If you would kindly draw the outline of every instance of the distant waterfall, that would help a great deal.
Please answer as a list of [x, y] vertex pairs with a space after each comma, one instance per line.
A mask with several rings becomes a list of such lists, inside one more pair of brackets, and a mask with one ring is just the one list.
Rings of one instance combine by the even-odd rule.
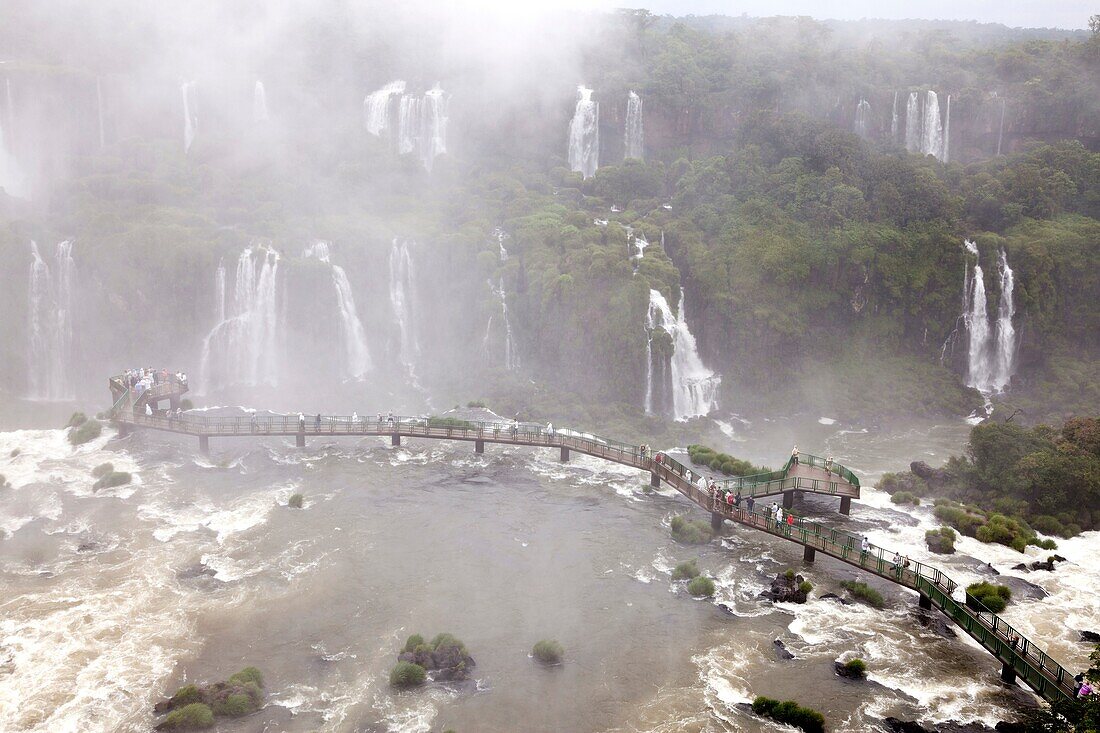
[[947, 99], [944, 123], [943, 142], [941, 152], [940, 160], [945, 163], [949, 162], [950, 132], [951, 102], [951, 95], [949, 94]]
[[504, 240], [508, 237], [504, 230], [497, 228], [495, 232], [498, 244], [499, 263], [505, 263], [508, 259], [508, 251], [504, 245]]
[[184, 83], [181, 87], [181, 91], [183, 107], [184, 127], [184, 143], [185, 153], [189, 152], [197, 132], [198, 121], [193, 98], [193, 93], [196, 82], [192, 81]]
[[891, 121], [891, 142], [896, 142], [897, 140], [899, 119], [898, 114], [898, 92], [895, 90], [893, 101]]
[[405, 95], [400, 98], [397, 132], [397, 149], [399, 154], [406, 154], [416, 152], [419, 146], [421, 131], [421, 99], [411, 95]]
[[271, 247], [261, 245], [247, 247], [238, 258], [229, 309], [225, 304], [225, 268], [221, 265], [215, 275], [216, 294], [223, 299], [216, 306], [217, 313], [227, 315], [216, 324], [204, 339], [200, 364], [200, 387], [207, 392], [232, 385], [256, 386], [262, 384], [273, 386], [278, 384], [281, 361], [281, 345], [285, 330], [283, 312], [278, 303], [278, 266], [281, 256]]
[[370, 134], [379, 136], [390, 127], [391, 102], [404, 93], [406, 83], [400, 79], [389, 83], [380, 89], [370, 94], [364, 99], [363, 106], [365, 126]]
[[905, 145], [908, 152], [919, 152], [921, 149], [921, 136], [922, 122], [920, 112], [920, 105], [918, 92], [911, 92], [908, 98], [906, 112]]
[[431, 172], [436, 157], [446, 152], [449, 98], [437, 84], [432, 89], [425, 93], [421, 115], [422, 119], [422, 127], [420, 149], [421, 159], [426, 169]]
[[924, 109], [921, 143], [921, 153], [925, 155], [932, 155], [938, 159], [942, 159], [943, 153], [943, 133], [937, 93], [928, 89], [926, 95]]
[[1002, 152], [1002, 145], [1004, 126], [1006, 107], [1006, 100], [1003, 96], [1001, 99], [1001, 111], [998, 132], [996, 151], [995, 155], [1000, 156]]
[[0, 120], [0, 188], [4, 189], [10, 196], [21, 197], [26, 197], [25, 181], [14, 155], [14, 105], [12, 96], [10, 79], [5, 79], [6, 93], [6, 107], [4, 116]]
[[224, 264], [224, 260], [220, 261], [215, 274], [215, 282], [217, 322], [220, 323], [226, 319], [226, 270]]
[[65, 240], [57, 245], [55, 255], [56, 279], [47, 263], [41, 256], [36, 243], [31, 241], [32, 264], [30, 271], [28, 290], [28, 334], [29, 342], [28, 381], [30, 398], [41, 400], [70, 400], [74, 398], [71, 372], [72, 358], [74, 292], [76, 282], [75, 262], [72, 257], [72, 240]]
[[[963, 317], [969, 336], [967, 384], [984, 393], [1003, 392], [1009, 384], [1014, 373], [1017, 342], [1013, 320], [1015, 315], [1014, 294], [1014, 272], [1009, 266], [1006, 253], [1002, 249], [998, 254], [1000, 300], [995, 323], [990, 323], [983, 269], [976, 260], [972, 270], [968, 270], [964, 285], [967, 295], [967, 309]], [[973, 242], [967, 241], [965, 245], [968, 252], [977, 259], [979, 251]]]
[[419, 345], [415, 326], [414, 311], [414, 303], [415, 297], [413, 264], [407, 243], [394, 238], [389, 257], [389, 268], [390, 280], [389, 284], [391, 305], [399, 334], [399, 358], [402, 364], [411, 370], [419, 354]]
[[[520, 359], [518, 350], [510, 320], [507, 304], [507, 298], [503, 278], [499, 278], [498, 287], [494, 287], [491, 279], [488, 283], [490, 290], [498, 299], [500, 304], [501, 328], [503, 332], [503, 365], [506, 370], [513, 371], [520, 368]], [[489, 317], [483, 341], [483, 346], [487, 354], [491, 344], [493, 329], [493, 316]]]
[[338, 314], [341, 327], [341, 336], [344, 348], [343, 375], [349, 378], [360, 378], [372, 368], [365, 331], [358, 315], [351, 285], [343, 268], [330, 262], [330, 242], [318, 241], [305, 250], [304, 256], [315, 258], [331, 267], [333, 283], [337, 299]]
[[870, 120], [870, 104], [862, 97], [857, 105], [854, 126], [854, 132], [861, 137], [867, 137], [868, 133], [868, 128]]
[[568, 154], [570, 169], [575, 172], [580, 172], [585, 179], [594, 175], [598, 166], [599, 150], [599, 104], [592, 100], [593, 91], [583, 86], [578, 86], [578, 99], [573, 117], [570, 124]]
[[270, 120], [266, 99], [266, 94], [264, 84], [260, 79], [255, 82], [253, 101], [253, 122], [258, 123], [266, 122]]
[[644, 131], [642, 111], [642, 98], [636, 93], [630, 90], [627, 105], [625, 127], [625, 158], [631, 158], [640, 160], [644, 159]]
[[696, 342], [686, 323], [683, 291], [681, 287], [678, 312], [675, 316], [663, 295], [656, 290], [650, 290], [650, 301], [646, 323], [649, 338], [647, 348], [650, 360], [647, 370], [646, 410], [651, 414], [659, 412], [658, 403], [668, 404], [657, 391], [659, 387], [654, 378], [652, 366], [654, 360], [652, 339], [655, 333], [662, 331], [670, 337], [672, 350], [668, 383], [671, 390], [672, 416], [678, 421], [697, 416], [706, 415], [718, 408], [718, 390], [721, 378], [703, 364], [697, 350]]

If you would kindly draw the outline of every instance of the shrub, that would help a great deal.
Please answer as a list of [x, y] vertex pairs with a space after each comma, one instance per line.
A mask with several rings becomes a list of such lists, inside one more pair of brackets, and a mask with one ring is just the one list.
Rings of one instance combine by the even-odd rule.
[[463, 642], [462, 642], [450, 633], [440, 633], [435, 636], [431, 642], [431, 646], [433, 650], [438, 650], [442, 648], [453, 647], [465, 653], [466, 648]]
[[98, 421], [92, 420], [85, 420], [77, 426], [70, 428], [68, 436], [69, 442], [75, 446], [84, 444], [99, 437], [102, 431], [102, 426]]
[[674, 569], [672, 573], [672, 580], [690, 580], [700, 575], [700, 571], [697, 566], [695, 559], [690, 561], [679, 563]]
[[487, 403], [482, 400], [472, 400], [467, 403], [467, 408], [487, 408]]
[[866, 673], [866, 663], [861, 658], [854, 658], [843, 664], [843, 666], [848, 673], [853, 677], [863, 677]]
[[679, 515], [672, 518], [670, 525], [673, 539], [684, 544], [707, 544], [712, 538], [712, 532], [709, 524], [700, 520], [689, 520]]
[[304, 499], [302, 493], [295, 493], [289, 498], [287, 507], [292, 508], [300, 509], [303, 507], [303, 503]]
[[127, 472], [115, 472], [113, 471], [100, 477], [93, 485], [93, 490], [108, 488], [129, 484], [132, 480], [131, 474]]
[[562, 645], [555, 640], [541, 640], [534, 645], [532, 652], [533, 658], [544, 664], [552, 665], [560, 663], [564, 655], [564, 651]]
[[916, 506], [920, 506], [920, 498], [907, 491], [899, 491], [891, 495], [891, 502], [895, 504], [910, 504]]
[[804, 581], [799, 584], [799, 592], [806, 594], [810, 593], [813, 589], [813, 585], [808, 581]]
[[796, 577], [796, 573], [793, 568], [789, 568], [785, 571], [784, 575], [788, 581], [792, 581]]
[[715, 590], [715, 585], [713, 580], [705, 576], [701, 575], [692, 579], [687, 588], [688, 592], [693, 596], [698, 597], [713, 597]]
[[425, 644], [424, 638], [418, 634], [414, 634], [408, 637], [402, 650], [402, 653], [409, 653], [414, 651], [419, 647]]
[[201, 703], [192, 703], [169, 713], [163, 724], [163, 728], [170, 730], [192, 730], [209, 728], [213, 726], [214, 719], [212, 710], [206, 705]]
[[65, 426], [71, 428], [80, 426], [86, 422], [87, 418], [85, 414], [81, 412], [74, 412]]
[[927, 545], [930, 551], [939, 554], [953, 554], [955, 550], [954, 542], [956, 538], [955, 531], [948, 527], [941, 527], [940, 529], [927, 531], [925, 537]]
[[197, 702], [201, 702], [201, 694], [197, 686], [193, 684], [188, 684], [178, 689], [172, 696], [169, 701], [170, 707], [174, 709], [179, 708]]
[[244, 686], [248, 685], [249, 683], [254, 684], [261, 688], [264, 687], [264, 683], [262, 674], [259, 669], [253, 666], [248, 666], [231, 676], [228, 681], [230, 684]]
[[865, 583], [854, 581], [843, 581], [840, 585], [854, 597], [877, 609], [881, 609], [885, 607], [885, 602], [883, 596], [876, 590], [872, 588]]
[[794, 701], [786, 701], [782, 702], [769, 698], [759, 696], [752, 702], [752, 710], [758, 715], [769, 717], [779, 722], [788, 724], [801, 729], [807, 733], [824, 733], [824, 717], [816, 711], [800, 706]]
[[1057, 549], [1057, 543], [1053, 539], [1049, 539], [1038, 540], [1031, 543], [1043, 549], [1049, 550], [1053, 550]]
[[180, 408], [184, 411], [192, 410], [194, 406], [192, 400], [184, 398], [180, 403]]
[[966, 591], [968, 605], [977, 610], [982, 610], [972, 602], [972, 599], [994, 613], [1001, 613], [1011, 598], [1011, 590], [1006, 586], [993, 584], [984, 581], [967, 586]]
[[217, 715], [233, 717], [240, 717], [249, 714], [255, 710], [256, 706], [251, 697], [245, 694], [235, 693], [227, 696], [225, 700], [214, 704], [213, 712]]
[[392, 669], [390, 673], [389, 680], [390, 685], [395, 687], [402, 688], [417, 686], [424, 683], [427, 677], [425, 669], [419, 665], [407, 662], [398, 662]]
[[93, 477], [98, 478], [114, 472], [114, 465], [108, 462], [100, 464], [93, 469], [91, 473]]
[[474, 422], [452, 417], [429, 417], [428, 422], [428, 427], [459, 428], [476, 428], [477, 424]]

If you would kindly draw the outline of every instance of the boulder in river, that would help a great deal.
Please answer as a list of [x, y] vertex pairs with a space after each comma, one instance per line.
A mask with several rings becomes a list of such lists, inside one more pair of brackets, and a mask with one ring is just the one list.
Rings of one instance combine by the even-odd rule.
[[449, 634], [439, 634], [428, 644], [418, 635], [414, 635], [407, 640], [405, 647], [398, 657], [399, 661], [415, 664], [432, 673], [431, 678], [437, 682], [467, 680], [471, 668], [475, 666], [474, 660], [468, 653], [463, 643]]
[[957, 634], [950, 624], [944, 618], [939, 615], [918, 608], [913, 611], [913, 615], [916, 621], [923, 627], [944, 638], [957, 638]]
[[785, 573], [779, 573], [771, 583], [770, 589], [760, 594], [774, 602], [782, 602], [805, 603], [809, 592], [813, 587], [801, 576], [789, 570]]
[[795, 658], [793, 654], [789, 651], [783, 641], [779, 639], [774, 639], [773, 644], [777, 657], [781, 660], [790, 660]]
[[1081, 630], [1079, 633], [1082, 642], [1100, 644], [1100, 632], [1085, 630]]
[[852, 605], [852, 602], [837, 595], [837, 594], [831, 593], [821, 594], [820, 599], [825, 600], [833, 600], [838, 602], [843, 605]]
[[992, 729], [982, 723], [975, 722], [971, 723], [962, 723], [955, 721], [925, 725], [914, 721], [904, 721], [893, 717], [889, 717], [883, 720], [888, 730], [898, 733], [991, 733]]

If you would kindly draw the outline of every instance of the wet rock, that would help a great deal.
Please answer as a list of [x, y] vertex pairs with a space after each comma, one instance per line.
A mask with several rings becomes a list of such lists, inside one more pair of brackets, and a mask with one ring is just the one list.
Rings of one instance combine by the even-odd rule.
[[90, 552], [95, 551], [98, 547], [98, 543], [94, 541], [83, 541], [77, 546], [76, 551], [80, 553]]
[[778, 639], [774, 639], [773, 644], [777, 657], [781, 660], [791, 660], [795, 658], [793, 654], [789, 651], [784, 643]]
[[941, 488], [948, 482], [950, 477], [944, 469], [934, 469], [930, 465], [923, 461], [915, 461], [910, 464], [910, 470], [913, 474], [922, 479], [933, 489]]
[[1027, 726], [1021, 723], [1015, 723], [1003, 721], [999, 721], [993, 730], [1003, 733], [1026, 733], [1027, 729]]
[[203, 577], [212, 577], [216, 576], [216, 571], [200, 562], [182, 569], [177, 572], [177, 578], [182, 579], [193, 579]]
[[1013, 566], [1012, 569], [1021, 571], [1025, 572], [1029, 572], [1030, 568], [1024, 563], [1020, 563]]
[[431, 672], [432, 679], [439, 682], [462, 681], [468, 679], [470, 670], [475, 666], [474, 660], [462, 645], [443, 644], [434, 649], [424, 645], [414, 651], [401, 653], [398, 657], [399, 661], [414, 663]]
[[805, 580], [802, 575], [779, 573], [771, 583], [769, 590], [762, 592], [762, 596], [776, 602], [806, 603], [808, 591], [802, 589], [802, 584]]
[[865, 670], [855, 670], [849, 667], [844, 663], [837, 661], [834, 664], [834, 668], [837, 675], [847, 679], [858, 680], [863, 680], [865, 677]]
[[937, 614], [932, 613], [918, 608], [913, 613], [914, 620], [924, 628], [944, 638], [957, 638], [957, 634], [949, 622]]
[[1047, 597], [1049, 593], [1039, 586], [1035, 584], [1025, 580], [1011, 576], [1002, 576], [998, 582], [1009, 587], [1012, 592], [1013, 600], [1021, 600], [1025, 599], [1036, 600], [1040, 600]]
[[942, 723], [924, 725], [914, 721], [903, 721], [894, 717], [889, 717], [883, 720], [888, 730], [898, 733], [989, 733], [993, 730], [981, 723], [960, 723], [956, 721], [950, 721]]
[[843, 605], [852, 605], [852, 602], [837, 595], [833, 593], [827, 593], [820, 596], [820, 599], [825, 600], [833, 600], [838, 602]]
[[1079, 632], [1082, 643], [1083, 642], [1090, 643], [1100, 643], [1100, 633], [1087, 630], [1083, 630]]

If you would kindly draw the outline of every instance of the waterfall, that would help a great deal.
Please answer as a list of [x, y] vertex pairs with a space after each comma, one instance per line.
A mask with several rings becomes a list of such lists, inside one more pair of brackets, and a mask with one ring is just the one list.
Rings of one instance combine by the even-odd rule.
[[425, 94], [421, 114], [422, 126], [420, 152], [422, 161], [426, 169], [430, 172], [437, 156], [446, 152], [446, 142], [448, 118], [448, 104], [449, 98], [437, 84]]
[[1006, 100], [1003, 96], [1001, 99], [1001, 110], [996, 150], [995, 156], [1000, 156], [1002, 151], [1002, 144], [1006, 104]]
[[[967, 384], [986, 394], [1003, 392], [1009, 385], [1014, 372], [1017, 341], [1013, 320], [1015, 315], [1014, 294], [1014, 273], [1008, 263], [1006, 251], [1001, 250], [998, 255], [1000, 299], [995, 323], [990, 324], [983, 270], [976, 261], [963, 284], [968, 298], [967, 309], [963, 316], [969, 335], [968, 368]], [[974, 242], [966, 241], [965, 245], [968, 253], [978, 258], [978, 250]]]
[[905, 145], [908, 152], [919, 152], [921, 148], [921, 129], [920, 106], [918, 92], [911, 92], [909, 95], [906, 108], [906, 116]]
[[[967, 384], [984, 392], [992, 391], [992, 366], [990, 362], [989, 329], [984, 274], [980, 265], [975, 261], [970, 281], [970, 304], [965, 319], [969, 335], [968, 364], [968, 377]], [[966, 242], [967, 249], [977, 256], [977, 248], [970, 242]]]
[[184, 143], [185, 153], [189, 152], [191, 146], [197, 131], [197, 117], [193, 105], [193, 99], [192, 99], [195, 82], [193, 81], [182, 84], [181, 91], [183, 106], [184, 128]]
[[283, 320], [285, 316], [278, 303], [278, 267], [280, 256], [274, 249], [264, 245], [247, 247], [238, 258], [229, 310], [225, 314], [225, 269], [221, 264], [215, 276], [216, 294], [221, 299], [214, 310], [226, 316], [214, 326], [204, 339], [200, 364], [200, 385], [205, 392], [232, 385], [256, 386], [262, 384], [277, 386], [281, 361], [281, 342], [285, 327]]
[[11, 89], [10, 79], [5, 79], [6, 91], [6, 124], [0, 119], [0, 187], [9, 195], [17, 197], [24, 197], [28, 194], [25, 188], [25, 182], [14, 155], [14, 108]]
[[926, 94], [921, 140], [921, 153], [925, 155], [932, 155], [938, 159], [943, 159], [943, 135], [937, 94], [929, 89]]
[[578, 89], [578, 97], [574, 115], [570, 124], [568, 154], [570, 169], [575, 172], [581, 172], [584, 179], [594, 175], [598, 166], [599, 150], [598, 128], [599, 120], [599, 104], [592, 100], [593, 91], [581, 85]]
[[415, 326], [413, 306], [415, 297], [414, 282], [414, 272], [408, 245], [404, 242], [400, 242], [395, 238], [392, 243], [389, 259], [390, 286], [390, 299], [399, 334], [399, 358], [402, 364], [411, 371], [419, 352], [419, 346]]
[[650, 336], [647, 351], [651, 357], [647, 373], [647, 391], [646, 402], [647, 412], [653, 413], [655, 402], [655, 387], [652, 372], [652, 334], [659, 329], [670, 335], [672, 345], [670, 385], [672, 393], [672, 415], [677, 421], [707, 414], [718, 408], [717, 396], [721, 378], [703, 364], [697, 350], [696, 342], [686, 322], [683, 291], [681, 287], [678, 313], [674, 316], [665, 298], [656, 290], [651, 290], [646, 325]]
[[514, 371], [520, 367], [520, 360], [508, 311], [507, 300], [503, 278], [499, 278], [499, 288], [493, 289], [490, 281], [490, 286], [499, 298], [501, 309], [501, 314], [504, 331], [504, 368], [510, 371]]
[[854, 132], [861, 137], [867, 137], [868, 133], [868, 126], [870, 115], [870, 104], [862, 97], [857, 105], [854, 126]]
[[1008, 264], [1006, 252], [1002, 249], [999, 254], [998, 264], [1000, 277], [1000, 299], [996, 329], [993, 379], [992, 386], [996, 391], [1001, 392], [1007, 387], [1013, 374], [1016, 351], [1016, 337], [1013, 320], [1015, 314], [1014, 297], [1014, 273]]
[[305, 250], [304, 256], [315, 258], [331, 267], [333, 283], [337, 299], [338, 314], [341, 327], [341, 334], [344, 350], [343, 375], [349, 378], [360, 378], [372, 368], [365, 331], [358, 315], [351, 285], [343, 268], [332, 263], [330, 259], [330, 242], [318, 241]]
[[368, 95], [363, 101], [364, 119], [367, 130], [371, 135], [379, 136], [390, 127], [390, 109], [392, 100], [402, 94], [405, 89], [405, 81], [398, 80], [389, 83], [380, 89]]
[[633, 242], [633, 247], [635, 251], [633, 257], [639, 260], [644, 259], [644, 251], [650, 245], [642, 233], [634, 237]]
[[504, 245], [504, 241], [507, 236], [503, 229], [498, 228], [495, 232], [498, 241], [499, 259], [500, 263], [505, 263], [508, 259], [508, 251]]
[[895, 90], [893, 101], [891, 121], [891, 142], [896, 142], [897, 140], [899, 118], [898, 117], [898, 92]]
[[642, 98], [636, 93], [630, 90], [627, 105], [625, 127], [625, 158], [632, 158], [640, 160], [644, 159], [644, 132], [642, 112]]
[[419, 147], [421, 131], [421, 100], [411, 95], [405, 95], [400, 98], [397, 132], [397, 147], [399, 155], [417, 152]]
[[944, 123], [943, 139], [942, 152], [940, 160], [945, 163], [949, 162], [950, 132], [951, 100], [951, 95], [949, 94], [947, 99]]
[[264, 85], [261, 80], [256, 80], [254, 89], [252, 115], [254, 123], [259, 123], [266, 122], [270, 120], [266, 99], [266, 94]]
[[216, 310], [218, 324], [226, 319], [226, 270], [224, 264], [224, 260], [221, 260], [215, 274]]
[[74, 397], [71, 377], [72, 355], [74, 291], [76, 283], [75, 263], [72, 257], [72, 240], [65, 240], [57, 245], [55, 256], [57, 277], [53, 277], [50, 267], [42, 257], [35, 242], [31, 242], [32, 261], [28, 289], [28, 326], [29, 348], [28, 377], [29, 395], [32, 399], [49, 400], [70, 400]]
[[100, 77], [96, 76], [96, 90], [97, 110], [99, 145], [101, 151], [105, 146], [105, 132], [104, 117], [103, 102]]

